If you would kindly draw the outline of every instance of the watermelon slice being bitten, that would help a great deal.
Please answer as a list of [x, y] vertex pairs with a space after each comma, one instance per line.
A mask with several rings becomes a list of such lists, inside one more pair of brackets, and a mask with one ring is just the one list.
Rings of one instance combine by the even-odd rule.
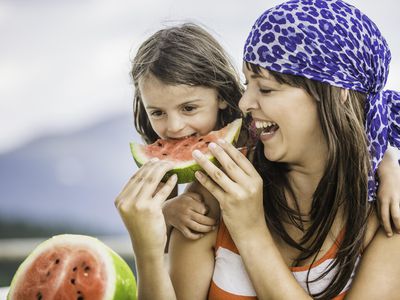
[[161, 160], [166, 160], [174, 162], [175, 166], [173, 170], [169, 171], [166, 175], [165, 180], [173, 174], [177, 174], [178, 178], [178, 183], [186, 183], [194, 181], [195, 178], [194, 173], [201, 168], [192, 157], [192, 152], [197, 149], [207, 156], [209, 160], [216, 164], [217, 161], [211, 154], [208, 148], [208, 144], [219, 139], [223, 139], [232, 144], [238, 139], [242, 123], [242, 119], [237, 119], [218, 131], [213, 131], [204, 136], [193, 136], [178, 140], [170, 139], [160, 139], [149, 145], [145, 145], [133, 142], [130, 144], [133, 157], [138, 166], [141, 166], [151, 159], [155, 157], [159, 158]]
[[11, 283], [7, 300], [70, 300], [136, 300], [136, 284], [134, 276], [130, 268], [122, 258], [112, 250], [97, 239], [92, 237], [81, 235], [64, 234], [52, 237], [35, 248], [18, 269]]

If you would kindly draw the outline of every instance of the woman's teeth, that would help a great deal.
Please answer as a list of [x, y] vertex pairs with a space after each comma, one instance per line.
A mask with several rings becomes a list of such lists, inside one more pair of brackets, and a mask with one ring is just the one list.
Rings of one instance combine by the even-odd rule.
[[255, 121], [255, 127], [258, 129], [264, 129], [272, 126], [277, 125], [276, 123], [264, 121]]

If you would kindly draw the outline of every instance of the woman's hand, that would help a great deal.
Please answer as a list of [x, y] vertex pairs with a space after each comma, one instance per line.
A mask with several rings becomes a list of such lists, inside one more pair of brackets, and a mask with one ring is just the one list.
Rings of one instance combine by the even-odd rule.
[[163, 213], [167, 224], [171, 225], [182, 233], [186, 238], [194, 240], [201, 238], [206, 233], [214, 230], [216, 223], [214, 219], [207, 216], [208, 210], [200, 194], [187, 192], [167, 201], [163, 205]]
[[234, 239], [241, 240], [241, 237], [246, 237], [246, 232], [250, 231], [255, 227], [261, 225], [265, 228], [265, 222], [263, 204], [263, 183], [262, 179], [249, 160], [231, 144], [227, 143], [223, 140], [219, 140], [218, 144], [210, 143], [209, 148], [212, 153], [222, 166], [222, 170], [217, 167], [213, 164], [199, 151], [194, 150], [193, 155], [195, 159], [208, 175], [207, 177], [203, 172], [196, 172], [196, 177], [199, 181], [219, 202], [224, 221]]
[[166, 227], [162, 210], [162, 205], [172, 191], [177, 181], [176, 175], [171, 176], [165, 184], [161, 184], [161, 180], [167, 171], [171, 170], [173, 166], [170, 162], [160, 161], [157, 159], [152, 159], [140, 168], [138, 172], [132, 177], [115, 200], [115, 204], [124, 223], [130, 235], [135, 253], [135, 255], [144, 255], [148, 257], [163, 257], [164, 249], [167, 240]]

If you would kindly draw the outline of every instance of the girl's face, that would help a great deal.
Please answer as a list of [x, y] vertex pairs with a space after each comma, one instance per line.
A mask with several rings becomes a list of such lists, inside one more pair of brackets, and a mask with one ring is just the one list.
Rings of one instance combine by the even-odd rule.
[[241, 110], [250, 113], [260, 139], [264, 146], [264, 153], [266, 158], [271, 161], [277, 161], [303, 165], [310, 162], [325, 160], [327, 151], [326, 140], [323, 134], [320, 123], [317, 110], [317, 102], [307, 93], [302, 89], [285, 84], [278, 83], [268, 71], [262, 68], [262, 74], [256, 74], [249, 70], [244, 63], [243, 70], [246, 80], [247, 88], [239, 103]]
[[216, 127], [219, 109], [225, 109], [227, 106], [226, 102], [219, 100], [216, 89], [199, 86], [179, 85], [171, 85], [163, 83], [154, 76], [150, 74], [142, 79], [139, 83], [139, 87], [143, 103], [152, 127], [159, 137], [165, 139], [178, 139], [194, 135], [206, 135]]

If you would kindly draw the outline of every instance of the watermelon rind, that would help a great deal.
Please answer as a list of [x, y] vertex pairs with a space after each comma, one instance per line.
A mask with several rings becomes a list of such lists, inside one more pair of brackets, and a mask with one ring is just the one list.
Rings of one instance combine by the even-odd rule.
[[[171, 171], [167, 172], [163, 179], [165, 181], [174, 174], [178, 176], [177, 184], [193, 182], [195, 179], [195, 175], [194, 175], [196, 171], [202, 170], [201, 166], [197, 164], [194, 159], [190, 160], [176, 163], [175, 166]], [[148, 157], [144, 151], [146, 146], [142, 144], [134, 142], [131, 142], [130, 145], [132, 155], [138, 167], [140, 167], [153, 157]], [[227, 131], [225, 136], [221, 137], [227, 142], [233, 144], [238, 140], [242, 123], [242, 119], [237, 119], [227, 125]], [[219, 165], [217, 159], [208, 152], [206, 155], [207, 159], [216, 165]]]
[[56, 245], [65, 245], [70, 247], [77, 246], [83, 246], [98, 254], [103, 260], [107, 273], [108, 278], [105, 289], [106, 292], [104, 298], [98, 300], [135, 300], [137, 299], [135, 278], [128, 264], [114, 251], [96, 238], [90, 236], [74, 234], [63, 234], [61, 235], [54, 236], [38, 245], [20, 265], [11, 282], [9, 291], [7, 296], [7, 300], [18, 300], [13, 297], [14, 290], [16, 289], [23, 279], [25, 272], [34, 261], [38, 257], [44, 252], [49, 250]]

